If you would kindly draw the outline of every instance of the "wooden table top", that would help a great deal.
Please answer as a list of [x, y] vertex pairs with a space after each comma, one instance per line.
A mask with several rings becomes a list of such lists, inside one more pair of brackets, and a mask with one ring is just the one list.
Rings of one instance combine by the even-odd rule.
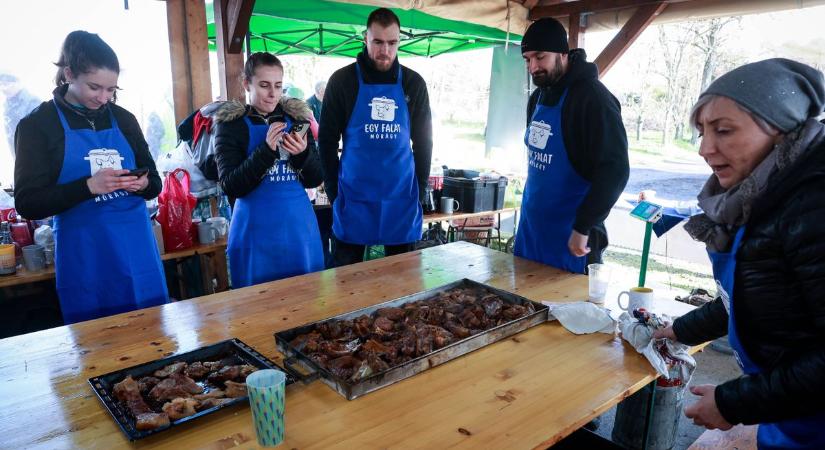
[[[41, 281], [46, 281], [54, 279], [55, 275], [55, 266], [51, 265], [42, 270], [34, 272], [29, 272], [23, 266], [19, 267], [16, 273], [12, 275], [6, 275], [0, 276], [0, 288], [7, 287]], [[226, 246], [226, 239], [220, 239], [211, 244], [197, 244], [187, 249], [172, 252], [168, 252], [160, 255], [163, 261], [187, 257], [197, 254], [206, 254], [225, 250]]]
[[[564, 273], [530, 261], [468, 243], [459, 242], [400, 255], [95, 320], [0, 340], [0, 394], [4, 407], [0, 409], [0, 447], [79, 448], [256, 448], [256, 438], [248, 407], [239, 405], [130, 444], [90, 389], [87, 378], [236, 337], [278, 363], [281, 359], [273, 341], [274, 332], [431, 288], [466, 277], [537, 300], [571, 301], [587, 295], [587, 277]], [[644, 358], [615, 336], [603, 334], [576, 336], [551, 321], [350, 402], [321, 382], [291, 385], [287, 390], [285, 447], [290, 448], [547, 448], [654, 379], [654, 372]]]
[[423, 217], [423, 224], [446, 221], [466, 219], [476, 217], [488, 216], [498, 214], [518, 211], [521, 207], [511, 207], [509, 208], [504, 208], [497, 210], [468, 213], [457, 212], [450, 214], [446, 214], [438, 212], [430, 214], [425, 214]]

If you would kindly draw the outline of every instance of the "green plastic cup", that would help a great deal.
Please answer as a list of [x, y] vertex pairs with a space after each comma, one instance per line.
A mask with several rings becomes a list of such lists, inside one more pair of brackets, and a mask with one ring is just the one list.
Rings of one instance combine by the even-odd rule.
[[257, 371], [249, 375], [246, 379], [253, 422], [256, 432], [258, 444], [262, 446], [271, 447], [277, 446], [283, 442], [284, 436], [285, 380], [285, 374], [278, 370], [267, 369]]

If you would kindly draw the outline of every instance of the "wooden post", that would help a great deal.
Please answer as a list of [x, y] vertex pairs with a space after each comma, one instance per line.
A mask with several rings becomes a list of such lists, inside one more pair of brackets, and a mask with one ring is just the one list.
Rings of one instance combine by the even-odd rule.
[[582, 26], [582, 21], [586, 16], [579, 13], [574, 13], [569, 16], [568, 33], [568, 42], [570, 50], [577, 48], [584, 48], [584, 41], [586, 28]]
[[[238, 20], [237, 16], [230, 16], [230, 9], [236, 13], [240, 11], [236, 3], [244, 0], [214, 0], [214, 14], [219, 81], [222, 100], [235, 100], [244, 101], [245, 97], [241, 83], [244, 60], [239, 46], [237, 53], [230, 53], [231, 43], [228, 38], [231, 32], [229, 28], [231, 17], [236, 17], [234, 21]], [[248, 28], [248, 20], [245, 28]], [[237, 25], [233, 25], [238, 29]]]
[[598, 68], [600, 79], [607, 72], [646, 28], [655, 18], [659, 14], [666, 8], [667, 3], [660, 2], [640, 6], [618, 33], [602, 52], [594, 61]]
[[175, 119], [177, 124], [188, 116], [191, 112], [212, 100], [205, 7], [203, 0], [167, 0], [167, 17], [173, 88], [173, 96]]

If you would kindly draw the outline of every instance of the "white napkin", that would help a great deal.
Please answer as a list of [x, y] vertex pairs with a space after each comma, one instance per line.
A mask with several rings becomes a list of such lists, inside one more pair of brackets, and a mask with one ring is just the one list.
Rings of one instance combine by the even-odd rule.
[[576, 334], [586, 334], [598, 332], [613, 334], [616, 328], [616, 322], [610, 317], [609, 310], [590, 302], [585, 301], [566, 303], [557, 303], [546, 301], [541, 302], [549, 307], [548, 321], [558, 320], [563, 327]]
[[[668, 379], [676, 377], [682, 380], [684, 385], [688, 384], [696, 365], [695, 359], [688, 353], [689, 347], [680, 343], [665, 339], [665, 347], [672, 358], [681, 361], [677, 366], [679, 368], [678, 373], [671, 374], [664, 357], [656, 347], [656, 343], [652, 338], [654, 328], [640, 322], [629, 314], [625, 312], [619, 316], [619, 325], [623, 338], [627, 341], [640, 353], [647, 359], [658, 373]], [[666, 322], [671, 322], [667, 316], [661, 316]]]

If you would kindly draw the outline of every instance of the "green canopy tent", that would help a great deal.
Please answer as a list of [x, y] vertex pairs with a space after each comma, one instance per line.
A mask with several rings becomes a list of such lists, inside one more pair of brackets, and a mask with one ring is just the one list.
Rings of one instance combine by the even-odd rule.
[[[325, 0], [301, 0], [297, 1], [271, 0], [256, 0], [249, 25], [249, 51], [269, 51], [279, 55], [302, 53], [321, 55], [353, 57], [362, 50], [366, 19], [375, 6], [347, 3]], [[444, 53], [504, 45], [508, 40], [508, 33], [499, 29], [468, 22], [445, 19], [419, 11], [393, 8], [402, 23], [399, 53], [414, 56], [433, 57]], [[207, 29], [210, 48], [215, 49], [215, 28], [212, 8], [207, 8]], [[522, 36], [509, 34], [509, 41], [519, 41]]]

